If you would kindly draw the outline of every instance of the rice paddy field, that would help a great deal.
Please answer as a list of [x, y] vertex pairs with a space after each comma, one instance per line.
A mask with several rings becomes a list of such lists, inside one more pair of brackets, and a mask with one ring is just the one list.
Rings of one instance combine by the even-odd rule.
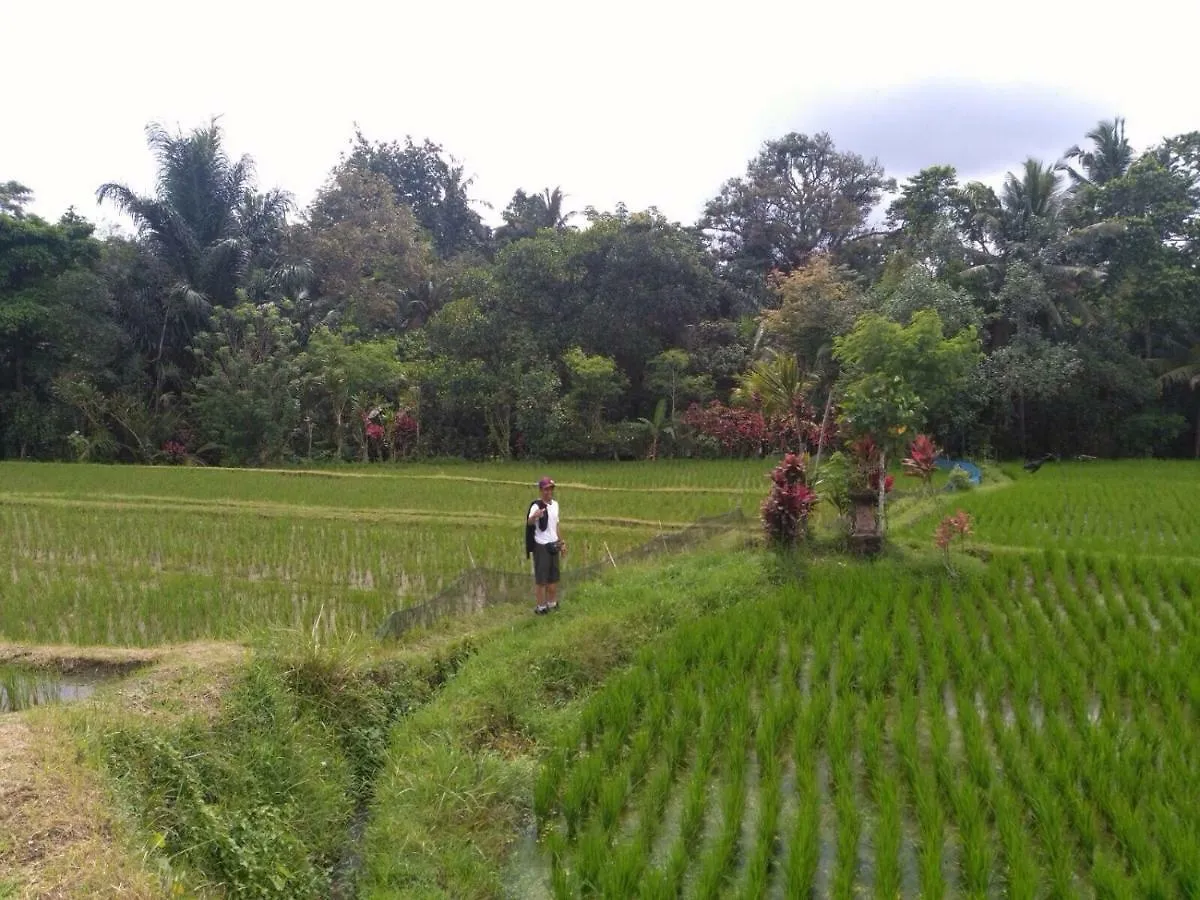
[[[0, 640], [65, 644], [142, 646], [201, 638], [235, 638], [262, 627], [310, 628], [315, 621], [340, 632], [371, 633], [390, 612], [426, 598], [471, 565], [524, 573], [523, 517], [542, 470], [525, 465], [411, 465], [397, 468], [291, 471], [0, 463]], [[743, 506], [752, 516], [765, 491], [769, 462], [666, 462], [554, 466], [571, 555], [566, 567], [587, 565], [708, 517]]]
[[[483, 629], [455, 678], [391, 731], [364, 831], [364, 895], [575, 897], [1045, 897], [1190, 898], [1200, 896], [1200, 666], [1200, 464], [1140, 461], [1048, 464], [1033, 476], [1014, 466], [967, 494], [910, 495], [893, 507], [890, 552], [869, 563], [824, 550], [796, 569], [774, 567], [760, 550], [718, 550], [659, 569], [616, 574], [548, 619], [512, 614], [494, 634]], [[187, 640], [236, 638], [271, 627], [370, 634], [389, 612], [425, 598], [470, 565], [525, 573], [521, 518], [543, 466], [453, 464], [301, 472], [4, 463], [0, 473], [0, 642], [146, 646]], [[574, 565], [588, 565], [704, 518], [742, 508], [753, 520], [773, 461], [553, 465]], [[969, 511], [974, 531], [947, 569], [931, 540], [942, 515]], [[0, 686], [12, 707], [37, 704], [36, 686], [7, 675]], [[515, 824], [527, 815], [536, 826], [522, 842]], [[611, 635], [645, 641], [624, 653]]]
[[1051, 466], [999, 489], [973, 493], [906, 528], [907, 535], [931, 535], [939, 516], [962, 506], [976, 519], [975, 548], [993, 551], [988, 562], [962, 565], [954, 577], [932, 562], [886, 560], [867, 565], [832, 560], [811, 565], [801, 581], [740, 603], [728, 612], [687, 622], [595, 693], [545, 756], [533, 792], [544, 869], [538, 879], [554, 897], [1152, 897], [1200, 897], [1200, 666], [1200, 520], [1200, 465], [1142, 462]]
[[1031, 476], [1011, 466], [1015, 484], [1001, 491], [967, 493], [955, 499], [955, 507], [970, 511], [978, 523], [977, 538], [990, 545], [1020, 548], [1048, 548], [1141, 556], [1200, 558], [1200, 464], [1194, 461], [1120, 461], [1087, 463], [1050, 463]]

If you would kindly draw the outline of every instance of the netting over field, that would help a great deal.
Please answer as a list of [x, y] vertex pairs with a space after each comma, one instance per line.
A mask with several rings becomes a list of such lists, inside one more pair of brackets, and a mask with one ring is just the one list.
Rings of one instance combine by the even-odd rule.
[[[432, 597], [423, 602], [392, 612], [378, 629], [378, 637], [397, 637], [415, 626], [426, 626], [447, 615], [475, 612], [495, 603], [533, 599], [532, 570], [518, 572], [476, 567], [467, 570]], [[643, 544], [617, 554], [609, 553], [602, 561], [581, 567], [565, 564], [559, 590], [560, 596], [568, 593], [573, 586], [620, 565], [693, 548], [713, 537], [742, 527], [746, 521], [745, 513], [738, 508], [730, 512], [700, 519], [683, 529], [669, 533], [661, 533]]]

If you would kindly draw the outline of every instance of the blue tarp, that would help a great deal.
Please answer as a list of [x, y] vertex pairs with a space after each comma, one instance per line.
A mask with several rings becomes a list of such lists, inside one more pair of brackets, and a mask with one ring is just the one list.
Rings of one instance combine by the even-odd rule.
[[939, 469], [952, 470], [957, 466], [965, 470], [969, 476], [970, 483], [977, 485], [981, 483], [981, 471], [977, 465], [971, 462], [964, 460], [955, 460], [944, 457], [939, 457], [935, 460], [935, 464]]

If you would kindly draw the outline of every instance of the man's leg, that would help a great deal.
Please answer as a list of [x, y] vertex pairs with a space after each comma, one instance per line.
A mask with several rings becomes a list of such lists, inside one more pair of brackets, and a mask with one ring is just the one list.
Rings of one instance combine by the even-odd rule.
[[557, 589], [560, 576], [559, 571], [559, 555], [552, 555], [548, 557], [550, 562], [546, 588], [546, 604], [548, 608], [552, 610], [557, 609], [558, 605], [557, 596]]
[[535, 592], [536, 600], [535, 613], [544, 613], [548, 610], [546, 597], [547, 591], [546, 581], [548, 577], [548, 567], [547, 562], [549, 555], [541, 546], [535, 548], [534, 556]]

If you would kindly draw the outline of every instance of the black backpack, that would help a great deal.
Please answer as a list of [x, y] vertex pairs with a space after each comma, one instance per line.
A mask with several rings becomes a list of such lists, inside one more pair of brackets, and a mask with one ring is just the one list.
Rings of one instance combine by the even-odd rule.
[[[536, 545], [534, 528], [544, 531], [548, 528], [549, 517], [545, 516], [537, 521], [536, 525], [526, 522], [525, 537], [526, 554], [527, 560], [533, 553]], [[542, 510], [546, 509], [546, 504], [539, 499], [533, 502]], [[527, 505], [527, 518], [529, 508]]]

